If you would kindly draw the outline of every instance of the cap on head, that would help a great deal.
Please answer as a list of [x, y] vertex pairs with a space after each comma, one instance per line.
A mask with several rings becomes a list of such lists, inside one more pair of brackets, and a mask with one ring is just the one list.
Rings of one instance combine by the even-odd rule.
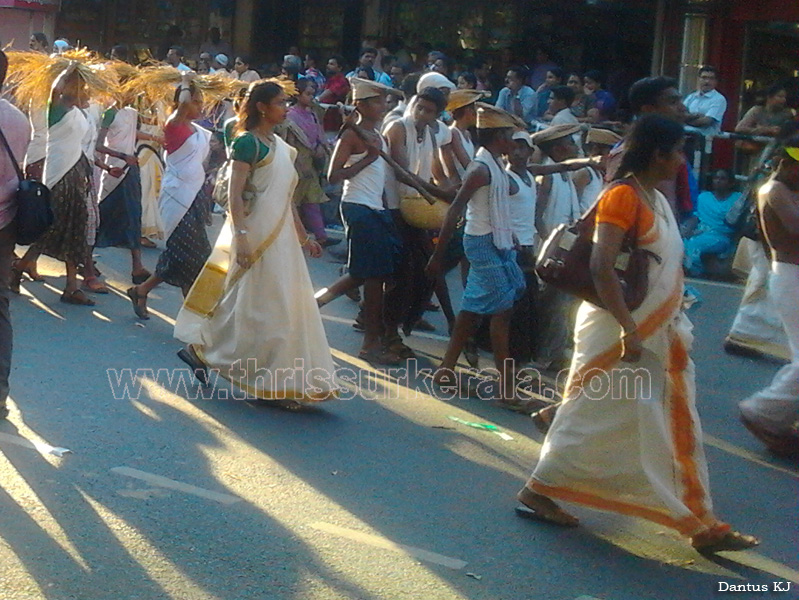
[[591, 128], [588, 132], [586, 140], [587, 144], [594, 144], [610, 146], [614, 146], [622, 140], [622, 137], [618, 134], [610, 130], [602, 128]]
[[490, 96], [490, 92], [467, 89], [456, 89], [450, 93], [449, 100], [445, 109], [450, 113]]
[[390, 94], [403, 95], [400, 91], [374, 81], [354, 77], [350, 79], [352, 91], [353, 101], [365, 100], [371, 98], [380, 96], [384, 94]]
[[524, 121], [514, 115], [496, 107], [485, 103], [477, 103], [477, 129], [494, 129], [501, 128], [526, 129]]
[[223, 54], [220, 53], [215, 56], [214, 60], [219, 64], [225, 67], [229, 64], [229, 59], [227, 55]]
[[448, 78], [441, 74], [436, 72], [428, 72], [421, 76], [417, 84], [417, 93], [421, 93], [421, 91], [428, 87], [441, 88], [447, 88], [451, 90], [456, 90], [456, 85], [449, 80]]
[[530, 134], [525, 131], [518, 131], [513, 134], [512, 139], [515, 140], [521, 140], [525, 142], [531, 149], [534, 147]]
[[535, 145], [539, 145], [543, 143], [552, 142], [578, 133], [581, 129], [580, 125], [574, 124], [565, 124], [563, 125], [557, 125], [549, 127], [532, 135], [532, 140]]

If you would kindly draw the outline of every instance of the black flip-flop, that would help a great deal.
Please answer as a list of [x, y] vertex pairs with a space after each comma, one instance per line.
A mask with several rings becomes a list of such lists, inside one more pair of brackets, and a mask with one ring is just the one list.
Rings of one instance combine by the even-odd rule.
[[142, 320], [148, 320], [149, 318], [146, 307], [142, 307], [138, 304], [142, 297], [138, 293], [135, 287], [131, 287], [126, 290], [126, 293], [132, 303], [134, 311], [137, 317]]
[[191, 367], [194, 375], [201, 384], [207, 387], [209, 384], [208, 371], [206, 365], [201, 362], [186, 348], [183, 348], [177, 352], [178, 357], [190, 367]]
[[145, 274], [133, 275], [132, 276], [132, 283], [136, 285], [139, 285], [143, 283], [151, 276], [150, 272], [146, 271]]

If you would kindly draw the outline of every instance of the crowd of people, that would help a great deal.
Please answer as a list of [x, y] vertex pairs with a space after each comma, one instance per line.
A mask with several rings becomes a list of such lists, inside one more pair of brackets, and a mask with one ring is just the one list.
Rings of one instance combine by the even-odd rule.
[[[499, 377], [495, 403], [531, 415], [547, 434], [546, 450], [519, 498], [535, 518], [571, 527], [578, 521], [555, 503], [557, 499], [646, 518], [682, 532], [702, 553], [751, 548], [759, 541], [731, 529], [713, 514], [696, 405], [690, 322], [685, 315], [684, 273], [700, 271], [702, 254], [731, 251], [735, 225], [727, 215], [743, 202], [728, 171], [716, 172], [711, 190], [698, 195], [685, 159], [686, 127], [719, 128], [726, 104], [715, 89], [716, 70], [703, 67], [696, 92], [683, 101], [675, 79], [649, 76], [633, 83], [624, 101], [631, 125], [618, 127], [618, 99], [604, 89], [600, 72], [566, 73], [542, 53], [533, 69], [509, 67], [503, 88], [482, 69], [453, 72], [445, 54], [432, 50], [418, 73], [402, 60], [365, 45], [355, 69], [347, 72], [342, 57], [330, 57], [322, 74], [316, 56], [290, 49], [278, 78], [262, 79], [246, 56], [235, 56], [216, 34], [191, 69], [178, 46], [168, 48], [165, 67], [123, 68], [126, 48], [116, 47], [107, 69], [117, 74], [117, 88], [100, 90], [86, 65], [99, 58], [63, 49], [48, 61], [53, 75], [43, 102], [18, 102], [27, 75], [12, 65], [6, 99], [0, 100], [0, 128], [10, 147], [0, 162], [0, 402], [4, 407], [10, 370], [11, 330], [7, 289], [18, 290], [22, 279], [41, 280], [35, 261], [41, 253], [64, 262], [67, 278], [61, 302], [90, 307], [107, 289], [91, 257], [93, 247], [121, 247], [131, 251], [130, 304], [137, 318], [148, 319], [148, 294], [163, 282], [180, 288], [184, 298], [174, 333], [185, 345], [178, 354], [204, 385], [212, 368], [251, 396], [292, 408], [337, 397], [334, 367], [319, 309], [343, 295], [364, 296], [354, 325], [364, 332], [359, 358], [378, 366], [399, 365], [416, 355], [406, 342], [436, 295], [449, 324], [450, 342], [432, 380], [443, 389], [460, 385], [456, 364], [462, 353], [477, 368], [477, 347], [492, 352]], [[796, 131], [783, 128], [773, 173], [758, 195], [763, 235], [770, 254], [772, 306], [756, 306], [779, 322], [793, 354], [770, 387], [740, 404], [745, 425], [775, 452], [796, 451], [799, 413], [799, 317], [794, 299], [799, 289], [799, 142]], [[536, 277], [536, 255], [546, 238], [587, 214], [594, 215], [590, 270], [602, 307], [582, 300]], [[18, 258], [14, 255], [15, 161], [52, 191], [53, 225]], [[314, 291], [303, 252], [318, 258], [332, 244], [321, 207], [338, 185], [347, 245], [347, 273], [329, 287]], [[650, 256], [646, 297], [634, 310], [626, 305], [617, 267], [623, 242], [629, 238]], [[650, 374], [653, 400], [635, 385], [611, 410], [596, 398], [595, 377], [636, 362]], [[517, 390], [520, 365], [570, 373], [561, 405], [545, 407]], [[765, 106], [747, 113], [739, 126], [755, 133], [776, 133], [786, 113], [770, 91]], [[168, 98], [142, 97], [154, 68], [168, 75]], [[446, 274], [459, 268], [464, 291], [457, 315], [453, 309]], [[152, 274], [142, 263], [141, 246], [156, 241], [163, 248]], [[227, 216], [216, 240], [209, 239], [210, 214], [222, 210]], [[229, 79], [227, 97], [211, 102], [209, 91]], [[39, 33], [31, 41], [31, 52], [49, 52]], [[756, 300], [745, 300], [739, 317], [746, 321]], [[0, 84], [10, 61], [0, 53]], [[293, 375], [298, 359], [306, 377]]]

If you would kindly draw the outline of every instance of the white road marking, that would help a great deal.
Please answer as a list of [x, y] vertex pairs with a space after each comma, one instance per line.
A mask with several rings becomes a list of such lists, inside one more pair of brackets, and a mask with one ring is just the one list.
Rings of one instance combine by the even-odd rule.
[[704, 434], [704, 441], [705, 445], [711, 446], [728, 453], [767, 468], [781, 472], [795, 478], [799, 478], [799, 472], [767, 461], [755, 453], [710, 435]]
[[121, 475], [144, 481], [151, 485], [174, 490], [193, 495], [224, 504], [233, 504], [241, 501], [241, 498], [227, 494], [216, 492], [160, 476], [124, 466], [111, 468], [111, 472]]
[[468, 564], [464, 561], [446, 556], [437, 553], [414, 547], [395, 543], [385, 537], [369, 534], [323, 522], [314, 522], [309, 527], [328, 533], [378, 548], [409, 555], [421, 560], [456, 570], [462, 569]]
[[17, 436], [0, 432], [0, 442], [5, 442], [26, 448], [35, 450], [42, 454], [49, 454], [60, 458], [65, 454], [73, 452], [69, 449], [60, 447], [54, 447], [44, 442], [32, 440]]

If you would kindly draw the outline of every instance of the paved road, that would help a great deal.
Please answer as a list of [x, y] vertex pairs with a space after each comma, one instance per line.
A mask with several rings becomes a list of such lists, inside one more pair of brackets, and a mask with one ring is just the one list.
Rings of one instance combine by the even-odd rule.
[[[735, 525], [764, 539], [759, 551], [708, 562], [671, 533], [649, 523], [578, 509], [585, 526], [566, 532], [514, 516], [514, 496], [537, 458], [542, 440], [527, 419], [476, 399], [445, 401], [428, 396], [419, 380], [392, 382], [372, 372], [374, 390], [298, 415], [259, 404], [220, 398], [224, 385], [206, 400], [194, 384], [185, 389], [157, 374], [159, 369], [181, 369], [171, 325], [180, 303], [178, 291], [164, 286], [152, 295], [153, 319], [138, 324], [122, 292], [127, 286], [128, 259], [122, 250], [101, 250], [100, 266], [116, 291], [91, 309], [61, 305], [57, 300], [63, 282], [56, 265], [43, 261], [49, 284], [25, 283], [23, 295], [13, 301], [16, 341], [10, 421], [0, 424], [0, 598], [64, 600], [164, 599], [369, 599], [580, 600], [714, 599], [720, 582], [738, 585], [791, 581], [799, 585], [796, 508], [798, 465], [770, 458], [736, 421], [735, 402], [768, 382], [778, 366], [724, 355], [718, 348], [737, 306], [740, 289], [700, 284], [705, 303], [695, 315], [699, 394], [717, 512]], [[339, 367], [366, 368], [356, 357], [360, 338], [350, 325], [356, 307], [343, 298], [325, 308], [325, 324]], [[107, 369], [139, 371], [139, 396], [115, 400]], [[431, 361], [443, 354], [444, 342], [434, 336], [413, 336], [410, 344]], [[310, 264], [317, 287], [333, 281], [339, 268], [326, 257]], [[496, 424], [505, 436], [453, 422], [450, 418]], [[146, 251], [145, 262], [153, 267], [158, 252]], [[797, 598], [795, 590], [765, 597]], [[742, 592], [736, 598], [762, 598], [762, 594]], [[430, 316], [443, 332], [441, 316]]]

